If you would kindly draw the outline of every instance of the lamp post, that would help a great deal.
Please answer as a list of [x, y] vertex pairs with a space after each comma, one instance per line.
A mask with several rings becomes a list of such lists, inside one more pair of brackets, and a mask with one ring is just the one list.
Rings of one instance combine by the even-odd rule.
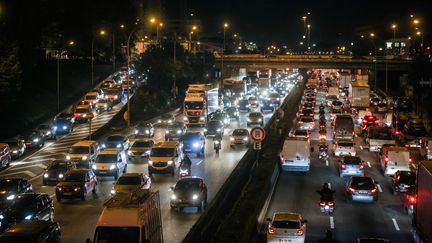
[[226, 39], [226, 30], [229, 26], [228, 23], [224, 23], [223, 28], [223, 43], [221, 57], [221, 88], [223, 88], [223, 82], [224, 72], [224, 68], [223, 64], [224, 58], [225, 45]]
[[376, 93], [377, 87], [377, 50], [375, 42], [374, 43], [373, 39], [375, 36], [375, 34], [374, 33], [370, 33], [370, 35], [368, 35], [372, 38], [370, 40], [373, 45], [374, 49], [374, 90]]
[[307, 43], [308, 53], [310, 50], [310, 43], [311, 35], [310, 37], [311, 33], [311, 26], [309, 23], [307, 26]]
[[128, 69], [127, 74], [127, 127], [130, 127], [130, 100], [129, 102], [130, 94], [130, 80], [129, 73], [131, 62], [130, 43], [131, 38], [134, 32], [136, 31], [137, 27], [136, 25], [131, 31], [128, 37], [127, 42], [127, 65]]
[[[93, 34], [91, 45], [91, 77], [92, 87], [94, 84], [94, 44], [95, 38]], [[106, 32], [104, 30], [100, 30], [99, 33], [100, 36], [102, 36], [106, 35]]]
[[423, 33], [421, 31], [417, 31], [416, 34], [416, 35], [421, 37], [421, 42], [420, 46], [423, 48], [424, 41], [423, 38]]
[[307, 21], [307, 16], [303, 16], [302, 19], [304, 27], [303, 31], [303, 35], [306, 35], [307, 33], [306, 25]]
[[396, 36], [396, 32], [397, 26], [396, 24], [392, 24], [391, 29], [392, 27], [393, 33], [393, 37], [395, 40]]
[[[196, 27], [195, 25], [191, 27], [191, 31], [189, 33], [189, 51], [192, 51], [192, 36], [195, 32], [196, 34], [197, 29], [197, 25]], [[195, 51], [195, 48], [194, 49]], [[195, 52], [194, 53], [195, 55]]]

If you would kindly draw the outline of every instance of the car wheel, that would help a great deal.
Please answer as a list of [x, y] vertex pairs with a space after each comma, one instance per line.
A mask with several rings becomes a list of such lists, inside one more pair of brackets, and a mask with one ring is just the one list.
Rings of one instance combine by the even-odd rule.
[[87, 190], [84, 190], [81, 196], [81, 200], [84, 201], [85, 201], [87, 192], [85, 191]]
[[119, 176], [119, 172], [118, 170], [114, 176], [114, 179], [117, 180]]
[[125, 165], [124, 168], [123, 173], [126, 173], [127, 169], [127, 165]]
[[56, 195], [56, 198], [58, 202], [61, 202], [61, 196], [60, 195]]

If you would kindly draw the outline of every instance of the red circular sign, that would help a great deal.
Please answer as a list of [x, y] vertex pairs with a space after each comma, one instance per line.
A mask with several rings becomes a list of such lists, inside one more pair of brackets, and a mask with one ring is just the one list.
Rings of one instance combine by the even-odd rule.
[[263, 141], [266, 135], [265, 130], [263, 128], [259, 127], [255, 127], [251, 129], [251, 138], [255, 141]]

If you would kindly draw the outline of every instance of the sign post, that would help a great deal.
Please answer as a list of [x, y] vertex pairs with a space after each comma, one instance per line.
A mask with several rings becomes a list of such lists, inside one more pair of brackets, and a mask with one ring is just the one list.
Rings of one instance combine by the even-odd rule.
[[251, 138], [254, 140], [253, 147], [254, 150], [257, 151], [256, 160], [258, 164], [259, 157], [259, 153], [261, 149], [262, 142], [265, 138], [266, 134], [265, 130], [261, 127], [254, 127], [251, 131]]

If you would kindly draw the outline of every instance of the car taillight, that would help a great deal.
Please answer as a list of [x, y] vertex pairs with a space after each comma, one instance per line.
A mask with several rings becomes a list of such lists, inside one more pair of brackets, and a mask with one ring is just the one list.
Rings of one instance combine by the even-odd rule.
[[349, 189], [350, 192], [355, 192], [355, 189], [351, 187]]
[[409, 202], [413, 204], [416, 202], [416, 198], [414, 196], [410, 196], [409, 198]]
[[269, 229], [268, 227], [268, 234], [273, 235], [275, 232], [274, 228], [270, 227]]
[[412, 163], [412, 158], [410, 156], [409, 161], [409, 163]]
[[375, 123], [378, 124], [379, 122], [379, 120], [375, 120]]
[[395, 134], [398, 135], [399, 133], [399, 131], [396, 131]]
[[387, 157], [385, 157], [385, 162], [388, 162], [389, 160], [389, 158]]
[[364, 167], [364, 165], [362, 164], [360, 164], [360, 169], [363, 169]]
[[333, 206], [334, 204], [334, 202], [328, 202], [329, 207], [330, 206]]
[[299, 236], [302, 236], [304, 233], [303, 229], [299, 229], [297, 232], [298, 237]]
[[318, 204], [321, 206], [325, 206], [326, 204], [326, 203], [322, 201]]
[[409, 144], [405, 144], [405, 147], [409, 147]]
[[375, 188], [371, 190], [371, 193], [375, 193], [377, 189]]

